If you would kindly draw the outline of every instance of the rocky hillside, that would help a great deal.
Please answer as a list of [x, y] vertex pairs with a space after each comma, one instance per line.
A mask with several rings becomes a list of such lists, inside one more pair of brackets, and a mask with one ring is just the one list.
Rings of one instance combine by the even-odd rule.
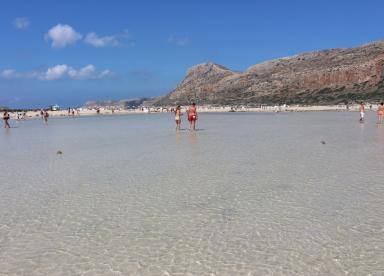
[[236, 72], [217, 64], [212, 63], [200, 64], [189, 69], [185, 78], [172, 92], [156, 101], [154, 105], [164, 105], [187, 104], [195, 100], [200, 104], [228, 104], [232, 105], [243, 104], [276, 104], [280, 103], [321, 104], [349, 102], [360, 100], [384, 100], [384, 40], [354, 48], [325, 50], [297, 55], [274, 60], [255, 65], [244, 72]]
[[151, 100], [148, 98], [138, 98], [134, 99], [114, 100], [94, 101], [89, 101], [85, 103], [84, 107], [88, 108], [105, 107], [117, 107], [125, 109], [130, 108], [134, 108], [140, 106], [145, 105], [146, 101], [147, 101]]

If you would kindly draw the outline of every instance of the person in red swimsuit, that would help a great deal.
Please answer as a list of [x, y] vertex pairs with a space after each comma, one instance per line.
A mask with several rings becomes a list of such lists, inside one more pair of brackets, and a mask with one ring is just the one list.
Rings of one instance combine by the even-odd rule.
[[195, 103], [191, 103], [193, 104], [188, 108], [187, 112], [188, 114], [188, 118], [190, 130], [195, 130], [196, 123], [197, 117], [197, 110], [196, 105]]
[[378, 116], [378, 124], [382, 124], [383, 123], [384, 113], [384, 103], [382, 102], [381, 102], [378, 108], [377, 114]]

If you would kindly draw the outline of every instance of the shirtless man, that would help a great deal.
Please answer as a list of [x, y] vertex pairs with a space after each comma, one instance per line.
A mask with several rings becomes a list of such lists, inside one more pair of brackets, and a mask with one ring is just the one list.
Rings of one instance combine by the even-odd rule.
[[364, 122], [365, 108], [363, 101], [362, 103], [361, 101], [359, 110], [360, 112], [360, 122], [362, 123]]
[[195, 103], [191, 103], [193, 104], [188, 108], [187, 112], [188, 116], [189, 126], [190, 130], [195, 130], [195, 128], [197, 117], [197, 112], [196, 105]]

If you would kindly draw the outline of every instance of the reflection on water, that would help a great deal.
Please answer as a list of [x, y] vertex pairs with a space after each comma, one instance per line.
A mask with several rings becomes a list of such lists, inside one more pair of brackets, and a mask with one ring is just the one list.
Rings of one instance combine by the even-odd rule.
[[176, 130], [175, 132], [176, 142], [179, 143], [181, 138], [181, 131], [183, 130]]
[[191, 145], [193, 145], [197, 143], [198, 142], [197, 138], [198, 140], [198, 136], [197, 131], [190, 131], [188, 135], [189, 141]]
[[19, 128], [0, 132], [0, 275], [347, 275], [382, 275], [384, 268], [383, 212], [384, 200], [383, 171], [384, 153], [384, 128], [376, 125], [374, 113], [369, 113], [364, 124], [356, 122], [357, 113], [325, 113], [233, 114], [199, 114], [199, 131], [182, 130], [175, 133], [173, 122], [168, 115], [108, 116], [72, 119], [52, 118], [46, 127], [40, 120], [21, 122]]

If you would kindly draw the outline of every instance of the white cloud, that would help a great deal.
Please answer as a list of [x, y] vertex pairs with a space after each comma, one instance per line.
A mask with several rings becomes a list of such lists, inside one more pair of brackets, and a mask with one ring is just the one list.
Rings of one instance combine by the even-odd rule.
[[82, 38], [82, 35], [76, 32], [71, 26], [67, 25], [57, 24], [57, 25], [53, 27], [46, 33], [45, 38], [47, 40], [52, 40], [52, 47], [57, 48], [62, 48], [75, 43]]
[[72, 68], [68, 71], [69, 78], [70, 77], [74, 79], [84, 79], [95, 78], [96, 69], [94, 65], [90, 64], [86, 66], [77, 70]]
[[12, 69], [6, 69], [0, 72], [0, 78], [7, 79], [23, 78], [26, 79], [35, 79], [39, 80], [50, 81], [62, 79], [67, 78], [75, 80], [98, 79], [108, 78], [114, 75], [112, 71], [106, 69], [102, 71], [97, 71], [94, 65], [90, 64], [78, 69], [72, 67], [65, 64], [60, 64], [50, 67], [44, 71], [36, 71], [38, 70], [27, 72], [17, 72]]
[[6, 79], [13, 79], [19, 77], [19, 75], [15, 70], [11, 69], [4, 69], [4, 70], [0, 72], [0, 77]]
[[179, 46], [185, 46], [189, 44], [189, 42], [190, 42], [188, 37], [179, 37], [174, 35], [170, 35], [168, 39], [168, 43], [173, 44], [175, 44]]
[[112, 77], [114, 74], [113, 72], [107, 69], [105, 70], [104, 70], [100, 73], [99, 73], [97, 78], [99, 78], [99, 79]]
[[27, 29], [29, 27], [30, 23], [29, 19], [25, 17], [19, 17], [14, 19], [13, 24], [16, 29], [23, 30]]
[[81, 68], [77, 69], [71, 67], [65, 64], [62, 65], [57, 65], [48, 69], [47, 71], [40, 75], [39, 79], [46, 80], [52, 80], [61, 79], [65, 77], [76, 80], [94, 79], [98, 79], [105, 78], [112, 76], [114, 74], [109, 70], [104, 70], [101, 72], [97, 71], [95, 65], [89, 64]]
[[117, 46], [121, 45], [120, 44], [120, 42], [118, 40], [117, 36], [106, 36], [102, 37], [98, 36], [95, 32], [91, 32], [87, 34], [84, 40], [84, 42], [91, 45], [95, 47]]
[[[104, 36], [100, 36], [95, 32], [89, 32], [84, 38], [80, 33], [76, 32], [74, 28], [66, 24], [58, 24], [52, 27], [45, 35], [45, 39], [48, 41], [52, 40], [52, 48], [62, 48], [72, 44], [74, 44], [78, 41], [83, 39], [83, 42], [90, 45], [94, 47], [107, 47], [109, 46], [114, 47], [124, 45], [132, 46], [135, 44], [131, 41], [126, 40], [131, 40], [131, 36], [127, 30], [125, 30], [121, 33], [112, 35]], [[125, 41], [127, 43], [122, 43]]]
[[68, 72], [71, 69], [65, 64], [61, 64], [63, 65], [58, 65], [48, 68], [46, 72], [40, 74], [40, 75], [38, 78], [42, 80], [55, 80], [63, 78]]
[[0, 78], [7, 79], [26, 78], [38, 78], [36, 77], [40, 74], [36, 71], [26, 72], [18, 72], [12, 69], [5, 69], [0, 72]]
[[68, 71], [68, 74], [70, 78], [79, 80], [88, 79], [98, 79], [107, 78], [113, 76], [113, 72], [107, 69], [100, 72], [97, 71], [95, 66], [91, 64], [89, 64], [77, 70], [72, 68]]

